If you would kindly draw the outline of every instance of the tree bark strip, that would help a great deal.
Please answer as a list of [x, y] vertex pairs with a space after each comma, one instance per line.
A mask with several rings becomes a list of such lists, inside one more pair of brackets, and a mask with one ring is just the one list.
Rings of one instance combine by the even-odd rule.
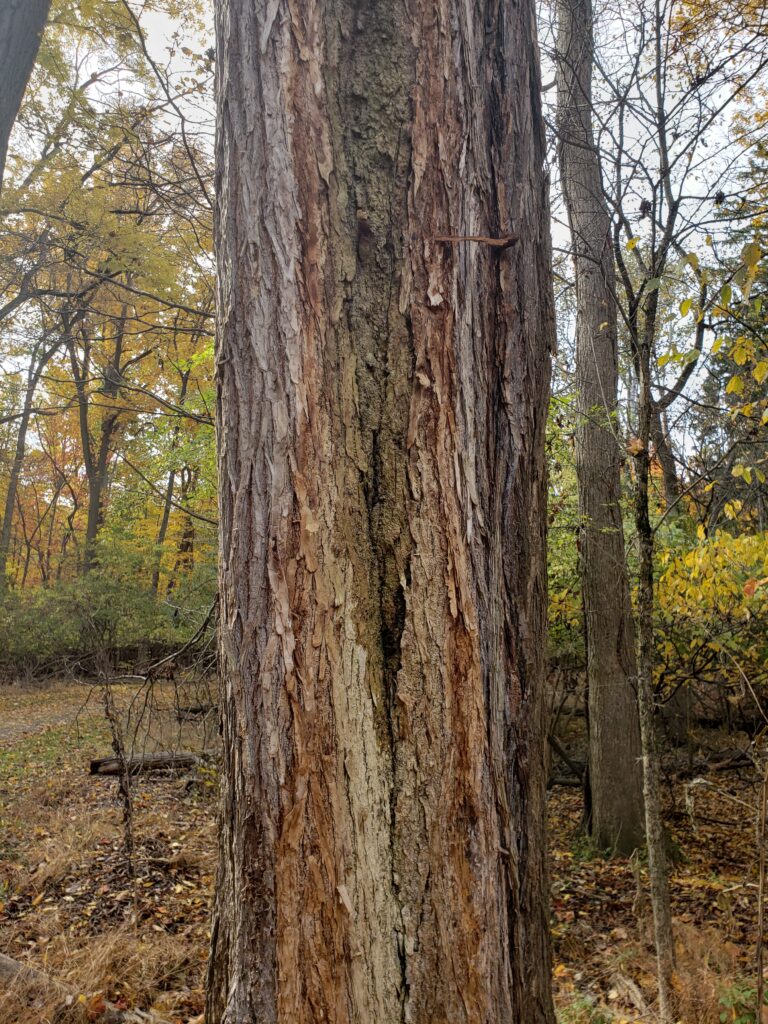
[[[553, 329], [544, 148], [532, 4], [386, 1], [364, 5], [345, 0], [220, 0], [217, 6], [219, 343], [220, 575], [224, 781], [207, 1018], [212, 1023], [456, 1024], [551, 1023], [544, 839], [545, 476], [543, 447]], [[435, 235], [502, 237], [521, 239], [503, 251], [469, 240], [447, 245]]]

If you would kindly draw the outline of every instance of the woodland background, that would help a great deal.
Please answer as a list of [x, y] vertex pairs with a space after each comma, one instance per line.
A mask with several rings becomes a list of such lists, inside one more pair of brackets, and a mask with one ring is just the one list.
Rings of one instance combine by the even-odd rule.
[[[86, 703], [85, 749], [151, 749], [210, 748], [217, 523], [215, 446], [212, 49], [210, 14], [203, 2], [56, 0], [12, 139], [0, 200], [0, 674], [5, 684], [50, 684], [34, 698], [4, 690], [8, 717], [2, 766], [10, 840], [3, 854], [4, 949], [13, 957], [47, 948], [57, 970], [75, 949], [73, 985], [92, 999], [155, 1007], [184, 1021], [200, 1011], [212, 820], [210, 768], [182, 780], [184, 803], [142, 781], [121, 794], [122, 827], [106, 782], [79, 779], [82, 759], [65, 739], [88, 696], [79, 683], [100, 680], [98, 715]], [[597, 7], [591, 114], [614, 241], [618, 308], [618, 403], [611, 427], [622, 450], [622, 507], [630, 592], [638, 612], [640, 556], [633, 505], [640, 455], [648, 454], [653, 557], [653, 692], [663, 739], [664, 811], [672, 840], [673, 910], [682, 945], [675, 979], [687, 1022], [760, 1020], [762, 963], [753, 952], [761, 929], [768, 671], [768, 358], [766, 241], [768, 205], [768, 10], [761, 0], [607, 3]], [[575, 440], [581, 416], [574, 346], [576, 311], [572, 239], [559, 185], [556, 14], [544, 4], [539, 31], [549, 118], [558, 335], [548, 427], [549, 488], [550, 677], [553, 691], [551, 823], [555, 976], [562, 1019], [570, 1022], [648, 1019], [654, 984], [643, 858], [605, 860], [581, 829], [585, 744], [583, 701], [585, 661]], [[94, 884], [85, 892], [67, 860], [51, 869], [52, 824], [44, 812], [31, 838], [21, 821], [39, 801], [40, 790], [70, 793], [72, 813], [90, 824]], [[631, 337], [651, 295], [655, 315], [648, 353], [655, 418], [649, 450], [640, 438], [638, 365]], [[89, 978], [93, 945], [107, 928], [130, 954]], [[155, 951], [156, 976], [137, 980], [149, 946]], [[56, 905], [57, 927], [39, 924], [46, 902]], [[149, 878], [145, 903], [134, 894], [135, 877]], [[125, 687], [139, 682], [140, 708]], [[180, 955], [177, 935], [196, 951]]]

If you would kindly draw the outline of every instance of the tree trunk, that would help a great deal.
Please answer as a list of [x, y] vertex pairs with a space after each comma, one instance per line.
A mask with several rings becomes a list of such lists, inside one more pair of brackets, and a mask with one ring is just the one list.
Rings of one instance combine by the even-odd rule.
[[[165, 596], [170, 596], [175, 589], [182, 575], [191, 573], [194, 566], [194, 556], [196, 533], [194, 518], [186, 512], [182, 512], [183, 520], [182, 532], [178, 542], [174, 564], [170, 572]], [[185, 465], [180, 472], [180, 494], [179, 507], [184, 508], [192, 496], [197, 484], [198, 470]]]
[[5, 0], [0, 7], [0, 66], [2, 70], [2, 87], [0, 91], [0, 185], [1, 189], [9, 137], [28, 81], [33, 68], [48, 15], [51, 0]]
[[[174, 491], [176, 476], [176, 471], [171, 469], [168, 476], [161, 520], [155, 543], [156, 547], [156, 552], [151, 584], [152, 593], [157, 595], [162, 564], [163, 550], [167, 534], [173, 502]], [[189, 378], [191, 370], [187, 369], [181, 372], [181, 380], [179, 397], [177, 399], [177, 405], [182, 409], [185, 402]], [[178, 422], [174, 428], [170, 446], [171, 455], [176, 452], [180, 431], [180, 426]]]
[[[551, 1022], [544, 831], [545, 468], [543, 448], [553, 328], [545, 157], [532, 3], [309, 0], [303, 3], [220, 0], [217, 6], [219, 343], [220, 579], [224, 767], [219, 866], [208, 990], [209, 1023], [356, 1024]], [[518, 244], [436, 240], [436, 235], [509, 237]]]
[[[91, 344], [85, 331], [82, 331], [83, 349], [82, 361], [78, 360], [74, 341], [67, 326], [69, 356], [78, 402], [80, 432], [84, 466], [88, 485], [88, 502], [82, 573], [87, 575], [96, 563], [96, 544], [104, 516], [104, 501], [109, 482], [109, 470], [113, 439], [116, 434], [121, 410], [117, 408], [109, 409], [103, 415], [99, 424], [100, 430], [97, 449], [92, 437], [89, 419], [91, 403], [88, 389], [89, 377], [93, 371]], [[122, 371], [121, 367], [127, 307], [124, 303], [117, 323], [112, 352], [104, 370], [104, 382], [100, 389], [103, 403], [115, 402], [118, 396]]]
[[580, 513], [580, 571], [584, 612], [588, 685], [590, 830], [599, 846], [630, 852], [643, 841], [643, 808], [640, 733], [635, 686], [636, 660], [621, 511], [621, 450], [617, 433], [617, 313], [610, 217], [602, 188], [599, 158], [593, 134], [591, 96], [593, 37], [591, 0], [559, 0], [557, 48], [558, 149], [563, 189], [571, 229], [577, 297], [576, 346], [577, 407], [576, 458]]
[[661, 802], [661, 777], [653, 689], [653, 672], [655, 653], [653, 621], [654, 593], [653, 559], [654, 539], [649, 510], [650, 448], [652, 433], [653, 404], [650, 381], [654, 334], [658, 308], [658, 291], [654, 290], [644, 304], [644, 336], [634, 342], [635, 356], [638, 373], [638, 430], [641, 447], [636, 459], [635, 519], [639, 550], [638, 585], [638, 702], [641, 732], [647, 849], [659, 986], [659, 1017], [661, 1024], [671, 1024], [675, 1018], [673, 988], [674, 952], [667, 864]]
[[665, 415], [660, 411], [656, 403], [652, 403], [651, 416], [651, 439], [653, 443], [655, 453], [662, 470], [665, 503], [668, 508], [677, 508], [680, 489], [676, 461], [672, 449]]
[[29, 369], [23, 407], [19, 421], [14, 456], [9, 474], [2, 522], [0, 529], [0, 593], [4, 590], [7, 582], [6, 577], [8, 557], [11, 541], [12, 527], [18, 487], [26, 449], [26, 440], [31, 416], [35, 390], [39, 376], [35, 369], [34, 356]]

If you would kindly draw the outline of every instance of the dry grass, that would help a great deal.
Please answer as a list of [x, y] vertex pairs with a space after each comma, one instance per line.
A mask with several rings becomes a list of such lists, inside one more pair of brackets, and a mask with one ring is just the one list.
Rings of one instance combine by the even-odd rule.
[[739, 960], [739, 949], [716, 929], [685, 926], [677, 928], [676, 939], [677, 969], [675, 976], [675, 987], [681, 1019], [688, 1024], [719, 1024], [723, 1012], [728, 1013], [728, 1019], [737, 1020], [739, 1016], [738, 1005], [735, 1014], [731, 1013], [732, 1007], [725, 1005], [742, 992], [748, 996], [750, 981], [744, 978]]
[[[138, 779], [134, 785], [136, 879], [127, 873], [121, 846], [121, 811], [114, 779], [88, 777], [88, 759], [109, 753], [109, 737], [97, 699], [90, 699], [76, 729], [73, 724], [86, 694], [68, 688], [30, 695], [0, 690], [0, 725], [12, 730], [12, 742], [0, 749], [0, 952], [50, 975], [84, 1000], [69, 1011], [70, 1020], [85, 1019], [102, 995], [120, 1007], [154, 1009], [167, 1020], [188, 1024], [202, 1012], [210, 891], [213, 883], [215, 792], [212, 775], [203, 770], [194, 781], [173, 776]], [[555, 985], [559, 1017], [563, 1024], [615, 1024], [653, 1021], [656, 983], [647, 902], [638, 922], [638, 881], [626, 860], [604, 860], [579, 844], [580, 798], [574, 791], [553, 793], [551, 811]], [[751, 827], [737, 827], [733, 801], [706, 789], [700, 797], [698, 831], [693, 831], [686, 815], [669, 808], [674, 840], [683, 855], [675, 868], [673, 900], [678, 946], [677, 990], [682, 1024], [719, 1024], [722, 1012], [730, 1023], [748, 1021], [754, 933], [755, 851]], [[64, 1024], [60, 998], [45, 997], [33, 986], [17, 984], [0, 997], [0, 1024]], [[152, 697], [151, 727], [141, 740], [151, 749], [172, 747], [179, 740], [179, 722], [160, 713], [171, 703], [162, 689]], [[137, 699], [127, 688], [118, 694], [121, 713], [137, 721]], [[728, 784], [747, 804], [753, 796], [730, 778]], [[51, 728], [45, 728], [45, 706], [50, 710]]]
[[[74, 728], [61, 708], [66, 705], [71, 723], [83, 702], [54, 690], [29, 700], [14, 691], [0, 691], [0, 722], [6, 694], [20, 717], [27, 714], [30, 728], [15, 730], [13, 745], [0, 754], [0, 952], [45, 973], [82, 999], [63, 1014], [61, 996], [18, 979], [0, 998], [0, 1024], [41, 1024], [88, 1018], [88, 1011], [98, 1009], [101, 995], [122, 1008], [154, 1009], [165, 1019], [183, 1024], [198, 1019], [203, 1007], [203, 983], [208, 942], [208, 907], [213, 875], [215, 799], [211, 775], [204, 771], [193, 778], [170, 776], [141, 777], [134, 782], [135, 878], [129, 875], [122, 847], [121, 806], [116, 798], [116, 780], [87, 775], [88, 760], [109, 753], [109, 736], [97, 701], [91, 700]], [[179, 736], [176, 721], [166, 725], [154, 715], [150, 743], [153, 750]], [[39, 702], [49, 701], [54, 727], [46, 729]], [[123, 710], [136, 709], [127, 690], [120, 695]]]
[[51, 991], [44, 992], [32, 981], [15, 982], [0, 1001], [0, 1020], [7, 1024], [43, 1024], [48, 1021], [88, 1019], [90, 1009], [104, 997], [121, 1008], [139, 1007], [154, 1011], [165, 1019], [187, 1021], [198, 1012], [202, 999], [201, 987], [189, 988], [190, 977], [200, 978], [202, 966], [198, 950], [176, 935], [142, 935], [141, 930], [122, 925], [111, 933], [74, 942], [65, 935], [55, 934], [36, 961], [36, 968], [53, 978], [75, 997], [69, 1012], [65, 1012], [65, 998]]

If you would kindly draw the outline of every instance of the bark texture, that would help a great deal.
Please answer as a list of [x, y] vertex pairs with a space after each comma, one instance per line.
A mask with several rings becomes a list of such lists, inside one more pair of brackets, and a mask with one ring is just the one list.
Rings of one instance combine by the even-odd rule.
[[620, 475], [622, 454], [617, 433], [617, 314], [610, 216], [602, 189], [599, 157], [593, 134], [591, 91], [593, 36], [591, 0], [559, 0], [557, 45], [558, 153], [573, 246], [577, 301], [576, 344], [577, 408], [576, 459], [580, 515], [580, 570], [585, 624], [588, 686], [589, 753], [589, 808], [591, 833], [600, 846], [630, 852], [643, 842], [643, 806], [640, 734], [635, 685], [637, 670], [620, 501]]
[[[374, 5], [343, 0], [220, 0], [217, 6], [219, 343], [220, 577], [224, 770], [220, 861], [208, 988], [210, 1023], [361, 1024], [551, 1023], [544, 839], [545, 422], [553, 325], [543, 136], [532, 3], [382, 0]], [[435, 239], [435, 235], [520, 236], [511, 247]]]
[[50, 0], [3, 0], [0, 10], [0, 67], [2, 71], [2, 85], [0, 89], [0, 185], [1, 189], [9, 137], [28, 81], [32, 71], [50, 6]]

